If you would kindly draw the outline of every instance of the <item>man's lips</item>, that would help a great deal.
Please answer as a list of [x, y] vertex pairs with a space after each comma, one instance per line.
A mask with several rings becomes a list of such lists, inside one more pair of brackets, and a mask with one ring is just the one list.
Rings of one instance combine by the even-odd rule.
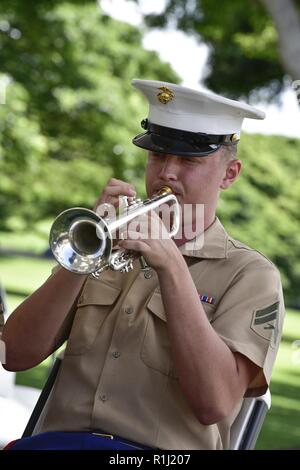
[[163, 186], [167, 186], [171, 188], [172, 192], [175, 196], [182, 196], [182, 192], [179, 190], [180, 189], [175, 187], [171, 184], [166, 184], [167, 183], [163, 184], [157, 185], [156, 184], [155, 189], [153, 194], [157, 193]]

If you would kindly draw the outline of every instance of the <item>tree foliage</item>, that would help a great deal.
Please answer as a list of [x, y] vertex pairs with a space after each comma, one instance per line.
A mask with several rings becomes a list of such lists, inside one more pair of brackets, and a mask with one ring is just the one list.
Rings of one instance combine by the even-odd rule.
[[243, 134], [239, 146], [239, 156], [243, 163], [242, 175], [228, 191], [224, 191], [220, 200], [219, 211], [220, 217], [231, 235], [268, 256], [280, 268], [285, 292], [286, 302], [299, 307], [300, 303], [299, 287], [300, 279], [300, 216], [299, 212], [300, 202], [300, 169], [299, 164], [300, 140], [277, 136], [265, 136], [249, 134]]
[[[133, 183], [140, 194], [144, 196], [144, 152], [130, 144], [132, 137], [140, 131], [139, 122], [147, 113], [145, 100], [130, 86], [131, 79], [135, 77], [178, 82], [178, 78], [168, 65], [161, 62], [156, 53], [144, 51], [141, 45], [141, 33], [137, 29], [102, 14], [94, 1], [16, 0], [2, 0], [0, 7], [0, 77], [9, 77], [10, 82], [7, 88], [6, 104], [0, 106], [0, 230], [8, 230], [16, 226], [27, 228], [46, 217], [54, 217], [63, 209], [77, 205], [88, 207], [92, 205], [106, 181], [112, 175]], [[300, 203], [299, 166], [300, 141], [281, 137], [255, 136], [244, 134], [239, 145], [245, 169], [242, 178], [228, 191], [222, 195], [219, 212], [226, 227], [233, 236], [265, 253], [280, 267], [285, 285], [286, 297], [289, 303], [300, 304], [298, 292], [300, 273], [299, 207]], [[249, 38], [248, 51], [256, 57], [261, 48], [261, 64], [275, 60], [271, 47], [267, 59], [257, 32], [257, 50], [253, 51], [255, 42], [245, 33], [255, 27], [265, 32], [265, 16], [255, 18], [255, 8], [260, 8], [256, 2], [251, 2], [254, 6], [246, 16], [240, 7], [244, 20], [238, 53], [228, 41], [229, 53], [240, 55]], [[221, 26], [221, 19], [232, 22], [234, 32], [238, 5], [244, 2], [226, 1], [222, 2], [222, 12], [216, 12], [220, 25], [215, 31], [209, 26], [212, 19], [206, 18], [205, 34], [221, 44], [227, 37]], [[181, 18], [183, 23], [190, 2], [182, 2]], [[244, 70], [242, 82], [252, 79]], [[217, 2], [200, 2], [206, 8]], [[189, 23], [181, 25], [188, 29]]]
[[29, 0], [2, 1], [0, 7], [0, 52], [1, 76], [9, 77], [10, 83], [7, 89], [6, 104], [0, 106], [0, 227], [8, 229], [12, 214], [26, 224], [30, 224], [46, 216], [54, 216], [61, 210], [75, 203], [79, 205], [92, 205], [102, 187], [110, 175], [128, 180], [135, 178], [141, 190], [144, 159], [141, 152], [131, 144], [132, 137], [140, 131], [139, 121], [146, 116], [146, 102], [131, 88], [131, 78], [159, 78], [177, 82], [178, 78], [169, 65], [161, 62], [156, 53], [144, 51], [141, 44], [142, 35], [136, 28], [103, 15], [94, 1], [83, 1]]
[[[200, 40], [209, 46], [210, 53], [208, 61], [209, 73], [204, 82], [210, 89], [233, 98], [238, 98], [248, 96], [251, 100], [264, 99], [268, 100], [277, 96], [284, 86], [287, 71], [282, 66], [278, 52], [278, 36], [273, 21], [259, 0], [225, 0], [221, 2], [217, 0], [166, 0], [164, 11], [160, 14], [152, 14], [145, 17], [147, 24], [152, 27], [164, 27], [170, 24], [196, 36]], [[300, 9], [300, 0], [295, 0], [295, 4]]]

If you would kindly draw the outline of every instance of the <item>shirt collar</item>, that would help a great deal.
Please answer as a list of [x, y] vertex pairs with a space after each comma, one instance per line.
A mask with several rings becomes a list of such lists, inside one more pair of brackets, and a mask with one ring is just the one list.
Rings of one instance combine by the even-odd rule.
[[192, 257], [212, 259], [227, 258], [227, 253], [228, 235], [223, 226], [217, 217], [216, 218], [213, 223], [205, 231], [197, 236], [192, 240], [179, 247], [181, 254], [187, 256]]

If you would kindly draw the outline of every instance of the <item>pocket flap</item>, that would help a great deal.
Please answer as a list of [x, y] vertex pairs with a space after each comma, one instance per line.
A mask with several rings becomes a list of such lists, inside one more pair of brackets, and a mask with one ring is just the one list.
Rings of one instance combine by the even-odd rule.
[[[152, 295], [147, 305], [148, 309], [154, 314], [162, 320], [167, 322], [167, 319], [162, 299], [161, 294], [160, 292], [156, 290]], [[214, 315], [216, 310], [216, 306], [212, 304], [204, 303], [206, 302], [201, 302], [203, 308], [206, 314], [209, 321], [213, 321]]]
[[122, 289], [106, 283], [102, 281], [91, 279], [89, 278], [85, 285], [81, 295], [78, 300], [77, 306], [79, 307], [89, 305], [112, 305], [119, 295]]
[[154, 291], [147, 305], [148, 309], [154, 314], [162, 320], [167, 322], [165, 311], [160, 292], [156, 291]]

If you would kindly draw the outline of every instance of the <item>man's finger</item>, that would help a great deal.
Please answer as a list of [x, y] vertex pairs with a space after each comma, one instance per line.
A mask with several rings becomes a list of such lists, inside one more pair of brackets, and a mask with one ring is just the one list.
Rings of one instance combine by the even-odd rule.
[[135, 191], [133, 186], [128, 183], [122, 182], [119, 183], [110, 185], [109, 183], [105, 188], [104, 187], [103, 194], [114, 195], [121, 195], [134, 196], [136, 195], [136, 191]]
[[116, 185], [120, 185], [125, 184], [127, 183], [122, 180], [117, 179], [115, 178], [111, 178], [108, 182], [107, 186], [110, 185], [114, 186]]
[[148, 252], [150, 251], [150, 247], [147, 244], [140, 240], [122, 240], [119, 242], [119, 246], [124, 249], [129, 250], [140, 252]]
[[147, 239], [149, 234], [141, 232], [133, 230], [128, 230], [121, 233], [120, 238], [123, 240], [140, 240]]

